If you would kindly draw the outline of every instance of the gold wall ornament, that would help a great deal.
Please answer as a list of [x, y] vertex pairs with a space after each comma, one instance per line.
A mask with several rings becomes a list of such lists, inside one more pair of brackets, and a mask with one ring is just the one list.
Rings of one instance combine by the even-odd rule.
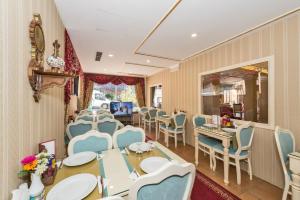
[[[68, 80], [71, 78], [77, 77], [73, 74], [64, 72], [65, 71], [57, 71], [45, 70], [44, 65], [45, 40], [44, 33], [42, 27], [42, 22], [40, 14], [34, 14], [31, 22], [29, 26], [29, 35], [31, 42], [31, 59], [28, 66], [28, 74], [29, 82], [31, 86], [34, 93], [33, 95], [35, 102], [39, 102], [41, 97], [41, 93], [45, 90], [49, 88], [56, 87], [63, 87]], [[54, 52], [53, 56], [56, 56], [56, 58], [59, 58], [59, 66], [64, 66], [64, 60], [58, 57], [58, 49], [60, 46], [57, 40], [53, 43], [54, 48]], [[63, 61], [63, 65], [61, 64]]]

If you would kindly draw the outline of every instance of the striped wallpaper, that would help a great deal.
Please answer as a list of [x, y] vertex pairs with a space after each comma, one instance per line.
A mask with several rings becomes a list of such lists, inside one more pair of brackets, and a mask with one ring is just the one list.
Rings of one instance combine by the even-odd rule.
[[40, 103], [35, 103], [32, 95], [32, 91], [28, 81], [27, 72], [27, 68], [30, 58], [30, 43], [28, 30], [29, 24], [32, 18], [32, 14], [36, 12], [41, 14], [46, 42], [46, 49], [45, 56], [51, 55], [53, 50], [52, 43], [57, 38], [61, 44], [61, 53], [63, 52], [64, 46], [64, 28], [57, 11], [53, 0], [5, 0], [0, 2], [0, 104], [0, 188], [0, 200], [10, 199], [10, 191], [16, 187], [20, 181], [16, 176], [20, 166], [19, 161], [23, 156], [30, 154], [37, 153], [38, 143], [44, 141], [56, 138], [58, 155], [60, 158], [63, 154], [64, 114], [64, 104], [63, 100], [64, 96], [63, 89], [60, 88], [50, 89], [43, 94]]
[[[298, 150], [300, 150], [300, 70], [299, 66], [300, 58], [300, 12], [298, 11], [287, 16], [220, 45], [189, 58], [180, 63], [179, 70], [173, 72], [165, 70], [147, 78], [147, 105], [150, 106], [150, 91], [148, 87], [155, 84], [162, 84], [163, 90], [163, 109], [169, 112], [173, 112], [174, 108], [188, 111], [187, 138], [188, 144], [194, 145], [191, 118], [198, 110], [198, 93], [197, 86], [199, 73], [226, 66], [230, 66], [236, 64], [247, 61], [270, 56], [274, 56], [275, 60], [275, 124], [292, 130], [295, 135]], [[253, 169], [255, 175], [279, 187], [283, 187], [283, 174], [274, 140], [274, 131], [260, 128], [256, 128], [253, 145]]]

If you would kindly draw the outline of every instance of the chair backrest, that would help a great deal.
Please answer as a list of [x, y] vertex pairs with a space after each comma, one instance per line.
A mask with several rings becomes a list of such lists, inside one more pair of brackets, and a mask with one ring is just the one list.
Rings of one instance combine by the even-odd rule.
[[245, 151], [250, 149], [252, 144], [254, 133], [254, 127], [253, 127], [251, 122], [249, 122], [242, 125], [241, 125], [237, 128], [236, 135], [237, 142], [238, 148], [236, 154], [236, 155], [240, 155], [241, 151]]
[[152, 108], [150, 109], [149, 109], [146, 115], [146, 119], [150, 119], [151, 120], [155, 119], [155, 118], [157, 114], [157, 109], [156, 108]]
[[81, 110], [78, 115], [92, 114], [92, 112], [91, 112], [87, 109], [83, 109], [85, 110]]
[[203, 116], [199, 115], [195, 115], [194, 117], [193, 115], [193, 127], [195, 128], [203, 126], [203, 124], [207, 123], [206, 122], [206, 118]]
[[186, 120], [186, 114], [184, 113], [179, 113], [175, 115], [174, 114], [174, 118], [175, 128], [184, 128]]
[[68, 154], [71, 155], [76, 153], [88, 151], [92, 151], [96, 153], [101, 153], [101, 152], [112, 148], [112, 139], [110, 135], [106, 133], [101, 133], [95, 130], [92, 130], [86, 133], [87, 134], [77, 136], [72, 139], [71, 140], [68, 146]]
[[97, 130], [100, 132], [107, 133], [111, 135], [111, 136], [118, 130], [119, 122], [118, 120], [108, 118], [104, 118], [104, 119], [98, 121], [96, 125]]
[[74, 121], [81, 120], [93, 122], [94, 120], [94, 116], [89, 114], [85, 114], [77, 116], [76, 120]]
[[98, 111], [97, 109], [97, 113], [96, 111], [97, 115], [106, 114], [110, 114], [110, 112], [108, 110], [104, 109], [99, 109]]
[[195, 177], [195, 167], [192, 163], [177, 164], [170, 161], [158, 170], [152, 173], [141, 176], [133, 183], [129, 190], [129, 199], [134, 200], [140, 199], [147, 200], [157, 199], [162, 200], [170, 200], [168, 199], [177, 200], [186, 200], [190, 199], [191, 192], [192, 190]]
[[158, 110], [156, 116], [160, 117], [167, 114], [166, 113], [166, 112], [162, 110]]
[[128, 125], [123, 128], [115, 132], [113, 136], [113, 144], [114, 148], [123, 148], [130, 145], [131, 144], [137, 142], [144, 142], [145, 140], [145, 133], [143, 129]]
[[140, 112], [144, 113], [148, 111], [148, 108], [146, 107], [142, 107], [140, 110]]
[[89, 121], [79, 120], [76, 121], [68, 124], [66, 130], [67, 135], [70, 140], [74, 137], [80, 135], [84, 134], [89, 131], [93, 129], [93, 123]]
[[279, 126], [276, 126], [275, 131], [275, 139], [281, 162], [285, 176], [286, 180], [288, 178], [290, 181], [290, 176], [288, 172], [289, 170], [287, 167], [289, 160], [288, 154], [294, 152], [295, 150], [295, 140], [294, 136], [292, 132], [288, 130], [280, 128]]
[[103, 114], [99, 114], [97, 117], [97, 120], [101, 120], [105, 118], [107, 118], [114, 119], [114, 115], [110, 113], [101, 113]]

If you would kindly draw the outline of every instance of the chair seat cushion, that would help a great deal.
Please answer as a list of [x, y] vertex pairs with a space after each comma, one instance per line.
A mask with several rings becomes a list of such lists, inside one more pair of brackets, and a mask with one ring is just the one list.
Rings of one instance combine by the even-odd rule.
[[[215, 150], [224, 151], [224, 148], [222, 144], [220, 143], [213, 146], [213, 147]], [[237, 150], [236, 148], [230, 147], [229, 148], [229, 154], [231, 155], [235, 155], [235, 154]], [[248, 155], [248, 151], [241, 151], [240, 156], [246, 156]]]
[[163, 128], [162, 126], [162, 129], [172, 132], [178, 132], [182, 133], [183, 132], [183, 128], [177, 128], [177, 129], [174, 127], [169, 126], [169, 127], [164, 126]]
[[199, 134], [198, 136], [198, 140], [199, 142], [207, 145], [212, 147], [216, 145], [221, 143], [221, 142], [217, 140], [207, 136]]

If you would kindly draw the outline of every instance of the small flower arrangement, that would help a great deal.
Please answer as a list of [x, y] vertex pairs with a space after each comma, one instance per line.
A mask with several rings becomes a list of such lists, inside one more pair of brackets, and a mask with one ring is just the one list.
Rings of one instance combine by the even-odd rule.
[[53, 169], [53, 171], [56, 167], [54, 155], [49, 154], [45, 152], [42, 152], [36, 155], [32, 155], [24, 157], [21, 161], [22, 166], [22, 170], [18, 173], [18, 175], [20, 178], [24, 178], [28, 177], [31, 173], [35, 173], [40, 176], [42, 176], [44, 172], [45, 172], [50, 169], [50, 170]]

